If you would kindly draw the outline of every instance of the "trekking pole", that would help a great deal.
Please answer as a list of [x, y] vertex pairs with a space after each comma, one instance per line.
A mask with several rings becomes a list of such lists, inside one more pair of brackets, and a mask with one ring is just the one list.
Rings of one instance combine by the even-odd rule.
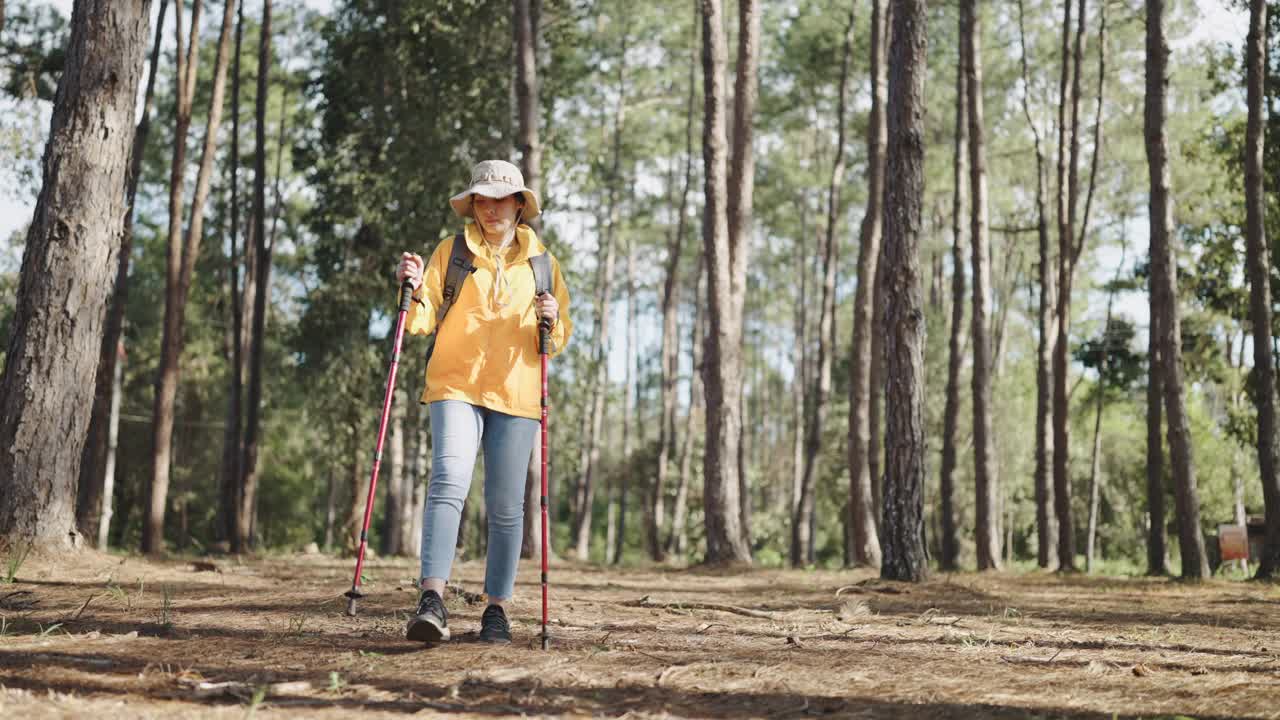
[[548, 520], [548, 485], [547, 478], [548, 456], [548, 348], [550, 341], [550, 322], [543, 318], [539, 323], [539, 339], [541, 402], [541, 451], [540, 455], [541, 469], [541, 488], [540, 492], [541, 520], [541, 573], [542, 607], [541, 645], [543, 651], [548, 649], [549, 638], [547, 633], [548, 611], [548, 557], [549, 543]]
[[352, 586], [344, 595], [348, 598], [347, 615], [355, 617], [357, 609], [357, 601], [365, 595], [360, 591], [362, 571], [378, 476], [390, 408], [392, 403], [406, 316], [412, 301], [413, 285], [407, 278], [401, 285], [399, 308], [394, 334], [394, 340], [388, 377], [385, 390], [383, 403], [365, 508]]

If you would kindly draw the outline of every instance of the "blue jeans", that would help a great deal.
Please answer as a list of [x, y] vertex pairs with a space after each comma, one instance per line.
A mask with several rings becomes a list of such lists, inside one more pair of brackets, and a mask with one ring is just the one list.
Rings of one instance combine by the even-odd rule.
[[462, 508], [470, 488], [477, 451], [482, 445], [485, 459], [484, 496], [488, 522], [488, 540], [484, 591], [492, 601], [512, 598], [523, 533], [525, 479], [530, 456], [540, 423], [536, 420], [508, 415], [456, 400], [430, 402], [430, 422], [433, 444], [433, 465], [425, 506], [421, 555], [421, 578], [448, 579], [454, 557]]

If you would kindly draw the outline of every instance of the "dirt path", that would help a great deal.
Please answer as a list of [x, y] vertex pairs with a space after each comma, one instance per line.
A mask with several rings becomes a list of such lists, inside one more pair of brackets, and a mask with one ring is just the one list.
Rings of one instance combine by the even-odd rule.
[[[512, 614], [516, 642], [509, 649], [482, 645], [474, 639], [482, 607], [454, 594], [449, 600], [455, 642], [429, 649], [402, 640], [403, 619], [413, 603], [413, 566], [407, 561], [374, 561], [358, 618], [343, 614], [351, 564], [345, 559], [301, 555], [237, 563], [223, 558], [211, 572], [183, 562], [155, 563], [93, 555], [73, 570], [29, 561], [13, 585], [0, 585], [0, 717], [326, 717], [337, 718], [448, 714], [464, 717], [531, 715], [635, 717], [1101, 718], [1182, 714], [1218, 718], [1280, 718], [1280, 587], [1216, 582], [1200, 588], [1153, 580], [955, 575], [919, 587], [884, 583], [863, 572], [608, 570], [563, 564], [552, 566], [552, 651], [537, 649], [539, 591], [535, 566], [523, 567]], [[455, 575], [467, 591], [480, 591], [483, 567], [464, 562]]]

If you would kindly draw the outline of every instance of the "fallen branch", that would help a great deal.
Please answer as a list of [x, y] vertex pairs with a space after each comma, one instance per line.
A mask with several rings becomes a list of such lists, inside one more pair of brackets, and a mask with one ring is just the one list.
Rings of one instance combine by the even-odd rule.
[[764, 619], [774, 619], [773, 612], [754, 610], [735, 606], [713, 603], [694, 602], [660, 603], [652, 601], [648, 595], [637, 600], [623, 603], [624, 606], [671, 610], [705, 610], [725, 612], [750, 617]]
[[[30, 609], [39, 602], [31, 591], [22, 590], [8, 593], [0, 596], [0, 609], [20, 611]], [[23, 596], [30, 596], [29, 598]]]
[[312, 687], [309, 681], [298, 681], [274, 683], [263, 685], [232, 681], [215, 683], [203, 681], [189, 684], [194, 695], [198, 698], [217, 697], [227, 695], [243, 699], [251, 699], [259, 689], [265, 689], [267, 696], [282, 694], [300, 693], [310, 691]]
[[76, 613], [65, 620], [68, 621], [74, 621], [78, 620], [88, 606], [98, 595], [91, 593]]

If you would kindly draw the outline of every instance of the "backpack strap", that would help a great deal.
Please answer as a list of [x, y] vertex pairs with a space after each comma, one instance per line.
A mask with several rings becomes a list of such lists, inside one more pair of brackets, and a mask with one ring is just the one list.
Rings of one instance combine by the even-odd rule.
[[454, 238], [449, 260], [446, 271], [442, 293], [442, 302], [436, 313], [436, 324], [437, 332], [446, 315], [456, 300], [466, 277], [475, 271], [474, 261], [474, 255], [468, 247], [463, 234], [459, 233]]

